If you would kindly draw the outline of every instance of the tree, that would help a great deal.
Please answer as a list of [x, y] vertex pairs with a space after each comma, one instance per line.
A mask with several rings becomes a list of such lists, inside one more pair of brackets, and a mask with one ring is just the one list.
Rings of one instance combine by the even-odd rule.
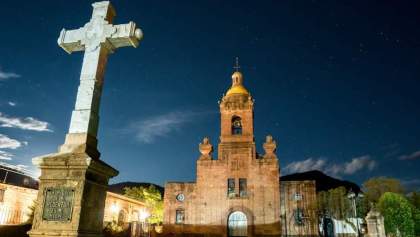
[[404, 189], [401, 183], [398, 179], [383, 177], [377, 177], [367, 180], [363, 185], [364, 191], [367, 201], [370, 202], [377, 203], [380, 197], [386, 192], [390, 192], [395, 193], [402, 194], [404, 193]]
[[379, 198], [378, 207], [380, 211], [384, 217], [385, 227], [386, 232], [392, 236], [403, 237], [414, 237], [414, 223], [412, 213], [412, 205], [408, 201], [408, 200], [401, 195], [396, 193], [386, 192]]
[[149, 187], [126, 187], [124, 189], [124, 195], [131, 198], [138, 200], [145, 203], [146, 207], [150, 210], [150, 215], [147, 219], [147, 222], [151, 224], [158, 224], [162, 223], [163, 219], [163, 204], [162, 195], [158, 189], [154, 185], [150, 185]]
[[410, 193], [407, 197], [410, 202], [412, 205], [412, 213], [413, 219], [415, 226], [415, 232], [416, 236], [420, 236], [420, 193], [415, 191], [415, 192]]
[[349, 201], [347, 197], [347, 192], [345, 187], [339, 187], [337, 188], [328, 190], [327, 192], [323, 191], [318, 193], [317, 198], [318, 207], [318, 211], [320, 215], [329, 215], [337, 219], [344, 219], [348, 217], [351, 212], [351, 206]]
[[420, 193], [416, 191], [414, 191], [407, 195], [408, 199], [414, 207], [420, 210]]
[[412, 209], [412, 214], [414, 223], [415, 235], [416, 236], [420, 236], [420, 209], [417, 208], [413, 206]]

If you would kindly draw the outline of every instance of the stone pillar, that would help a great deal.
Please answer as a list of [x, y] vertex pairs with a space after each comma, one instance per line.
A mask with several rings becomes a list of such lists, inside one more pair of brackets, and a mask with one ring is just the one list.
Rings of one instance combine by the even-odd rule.
[[58, 153], [40, 157], [34, 158], [33, 162], [41, 168], [40, 185], [37, 200], [32, 228], [28, 233], [32, 237], [57, 237], [61, 236], [72, 237], [91, 237], [102, 236], [103, 222], [106, 193], [108, 186], [108, 180], [118, 174], [118, 171], [103, 162], [99, 160], [90, 158], [86, 153]]
[[92, 3], [93, 10], [91, 20], [83, 27], [72, 30], [62, 30], [58, 40], [59, 46], [69, 53], [80, 51], [85, 51], [75, 107], [72, 116], [69, 131], [66, 137], [65, 144], [59, 148], [59, 152], [40, 157], [34, 158], [32, 162], [41, 169], [40, 184], [32, 229], [27, 233], [32, 237], [97, 237], [102, 236], [103, 223], [106, 194], [109, 179], [117, 175], [119, 172], [99, 159], [100, 154], [97, 150], [97, 135], [99, 124], [99, 108], [105, 70], [108, 55], [114, 52], [117, 48], [131, 46], [136, 48], [142, 36], [141, 30], [137, 29], [133, 21], [126, 24], [112, 25], [115, 11], [109, 1]]
[[386, 237], [385, 233], [384, 220], [383, 216], [381, 215], [379, 211], [376, 210], [376, 208], [372, 207], [370, 211], [367, 215], [366, 217], [367, 227], [367, 237]]

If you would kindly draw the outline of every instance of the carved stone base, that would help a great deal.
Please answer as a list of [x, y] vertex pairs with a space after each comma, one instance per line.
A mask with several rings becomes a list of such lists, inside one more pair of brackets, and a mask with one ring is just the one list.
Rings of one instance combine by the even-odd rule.
[[102, 236], [103, 222], [106, 193], [109, 179], [117, 175], [118, 171], [100, 160], [92, 159], [87, 153], [57, 153], [35, 158], [32, 162], [41, 169], [40, 185], [34, 213], [34, 218], [32, 228], [28, 233], [30, 237], [95, 237]]

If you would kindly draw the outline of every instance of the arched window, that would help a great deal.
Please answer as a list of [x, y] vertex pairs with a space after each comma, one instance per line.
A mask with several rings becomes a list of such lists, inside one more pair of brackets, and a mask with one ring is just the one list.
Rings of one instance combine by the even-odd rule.
[[242, 133], [242, 125], [241, 118], [237, 116], [233, 116], [232, 119], [231, 127], [232, 129], [232, 135], [241, 135]]
[[119, 214], [118, 215], [118, 221], [117, 219], [118, 225], [122, 225], [128, 221], [127, 218], [127, 214], [124, 210], [120, 210]]

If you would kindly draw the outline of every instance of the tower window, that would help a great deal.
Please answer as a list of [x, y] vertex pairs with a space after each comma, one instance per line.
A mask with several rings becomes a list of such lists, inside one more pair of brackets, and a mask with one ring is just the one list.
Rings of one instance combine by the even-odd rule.
[[183, 224], [185, 219], [185, 211], [181, 209], [177, 209], [179, 210], [176, 210], [176, 224]]
[[235, 191], [235, 179], [231, 178], [229, 178], [228, 181], [228, 188], [227, 193], [228, 197], [234, 197], [236, 196]]
[[234, 135], [238, 135], [242, 134], [242, 125], [241, 118], [237, 116], [234, 116], [232, 119], [232, 134]]
[[240, 178], [239, 181], [239, 191], [240, 197], [246, 197], [247, 195], [247, 179], [245, 178]]

